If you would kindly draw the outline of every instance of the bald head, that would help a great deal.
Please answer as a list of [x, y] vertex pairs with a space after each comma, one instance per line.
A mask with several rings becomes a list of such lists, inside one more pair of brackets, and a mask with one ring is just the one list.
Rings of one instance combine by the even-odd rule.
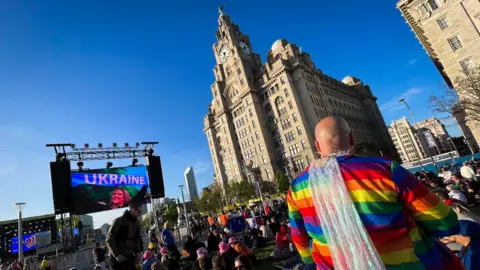
[[340, 151], [345, 151], [352, 150], [353, 144], [353, 137], [351, 133], [351, 130], [346, 120], [342, 118], [333, 116], [329, 116], [321, 120], [317, 125], [315, 129], [316, 142], [316, 146], [322, 157]]

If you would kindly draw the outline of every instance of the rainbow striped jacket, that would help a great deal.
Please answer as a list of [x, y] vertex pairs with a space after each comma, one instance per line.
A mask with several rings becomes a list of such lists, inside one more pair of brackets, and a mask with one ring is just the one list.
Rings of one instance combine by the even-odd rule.
[[[434, 270], [451, 269], [463, 269], [461, 262], [442, 244], [438, 241], [438, 237], [451, 235], [458, 232], [458, 221], [455, 212], [405, 169], [393, 161], [378, 157], [341, 156], [337, 158], [347, 188], [352, 198], [358, 213], [378, 252], [387, 269], [430, 269]], [[320, 225], [321, 221], [318, 217], [308, 188], [309, 182], [308, 167], [291, 184], [288, 194], [288, 206], [292, 239], [305, 263], [309, 269], [334, 269], [332, 259]]]

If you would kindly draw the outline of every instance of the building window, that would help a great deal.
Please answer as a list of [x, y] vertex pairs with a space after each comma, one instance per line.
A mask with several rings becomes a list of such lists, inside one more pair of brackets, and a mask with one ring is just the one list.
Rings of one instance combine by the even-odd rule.
[[286, 97], [290, 96], [289, 95], [289, 92], [287, 88], [285, 88], [284, 91]]
[[255, 121], [252, 121], [252, 127], [255, 128], [256, 128], [255, 123]]
[[443, 30], [449, 27], [448, 21], [446, 17], [445, 17], [438, 19], [437, 22], [441, 30]]
[[258, 132], [255, 132], [255, 136], [257, 140], [259, 139], [259, 135]]
[[258, 144], [259, 151], [262, 152], [263, 150], [263, 148], [261, 144]]
[[282, 146], [282, 142], [280, 136], [278, 139], [277, 137], [274, 141], [275, 147], [277, 147]]
[[289, 146], [290, 155], [293, 156], [298, 154], [299, 152], [298, 144], [294, 144], [296, 145]]
[[263, 164], [266, 164], [267, 162], [267, 160], [265, 156], [262, 156]]
[[285, 81], [283, 77], [282, 78], [281, 76], [280, 81], [283, 86], [285, 83]]
[[293, 105], [291, 101], [288, 101], [289, 108], [292, 109], [293, 109]]
[[432, 11], [434, 11], [438, 9], [438, 5], [436, 1], [437, 0], [428, 0], [428, 3]]
[[282, 128], [284, 130], [291, 127], [291, 124], [289, 119], [288, 118], [286, 119], [281, 122]]
[[266, 169], [267, 179], [270, 180], [271, 180], [271, 176], [272, 177], [270, 173], [270, 170], [268, 169]]
[[289, 142], [295, 139], [295, 133], [292, 131], [287, 133], [286, 132], [285, 137], [287, 142]]
[[279, 111], [279, 115], [281, 116], [287, 113], [287, 109], [284, 107], [285, 108], [281, 108]]
[[237, 74], [241, 74], [241, 70], [239, 66], [237, 69]]
[[448, 43], [449, 43], [451, 47], [454, 52], [463, 47], [462, 46], [462, 45], [460, 41], [457, 36], [455, 36], [453, 37], [448, 39]]
[[306, 144], [305, 140], [301, 140], [302, 149], [304, 149], [304, 151], [307, 147], [306, 148]]
[[244, 83], [244, 82], [243, 78], [240, 78], [240, 83], [243, 87]]
[[249, 112], [250, 117], [253, 117], [253, 114], [251, 109], [248, 110]]
[[279, 97], [276, 98], [275, 103], [277, 106], [281, 104], [283, 104], [283, 98], [279, 96]]
[[465, 59], [464, 59], [459, 62], [462, 68], [462, 70], [467, 71], [471, 71], [474, 66], [472, 59], [470, 57]]
[[295, 129], [297, 129], [298, 135], [302, 135], [302, 131], [300, 126], [296, 126], [298, 127]]
[[294, 122], [297, 122], [297, 118], [296, 113], [293, 113], [292, 116]]
[[298, 171], [303, 171], [305, 167], [304, 166], [304, 160], [302, 159], [298, 159], [300, 160], [295, 160], [294, 163], [297, 170]]

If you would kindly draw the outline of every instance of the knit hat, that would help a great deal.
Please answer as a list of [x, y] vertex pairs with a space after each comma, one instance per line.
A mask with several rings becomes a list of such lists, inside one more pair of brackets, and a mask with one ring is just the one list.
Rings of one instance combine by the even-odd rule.
[[149, 250], [148, 250], [144, 252], [143, 257], [146, 261], [147, 260], [151, 258], [152, 256], [152, 252]]
[[230, 245], [236, 242], [238, 242], [238, 241], [235, 237], [231, 237], [230, 239], [229, 237], [228, 245]]
[[221, 254], [225, 253], [230, 247], [227, 243], [223, 242], [222, 241], [219, 245], [219, 249], [220, 253]]
[[198, 258], [205, 258], [207, 254], [207, 253], [206, 249], [202, 247], [198, 248], [200, 249], [197, 249], [196, 253], [197, 253]]
[[160, 249], [160, 253], [163, 255], [164, 254], [168, 254], [169, 251], [167, 247], [163, 247]]

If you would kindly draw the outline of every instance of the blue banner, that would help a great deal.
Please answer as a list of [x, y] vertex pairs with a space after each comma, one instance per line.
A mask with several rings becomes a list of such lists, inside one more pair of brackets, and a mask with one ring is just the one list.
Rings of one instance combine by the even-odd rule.
[[72, 172], [72, 188], [74, 204], [74, 209], [73, 213], [78, 215], [120, 208], [127, 207], [129, 202], [133, 201], [141, 203], [145, 203], [149, 196], [149, 183], [147, 174], [147, 170], [145, 166], [109, 168], [90, 170]]
[[134, 167], [127, 167], [119, 168], [101, 169], [78, 172], [72, 172], [72, 187], [85, 184], [87, 185], [110, 186], [108, 187], [123, 186], [134, 186], [141, 187], [148, 184], [148, 178], [147, 174], [146, 167], [142, 166], [138, 166]]
[[[36, 248], [35, 233], [31, 234], [29, 234], [23, 235], [23, 249], [24, 253], [26, 251], [35, 250]], [[19, 253], [18, 252], [18, 237], [13, 237], [11, 240], [12, 253], [15, 254]]]

